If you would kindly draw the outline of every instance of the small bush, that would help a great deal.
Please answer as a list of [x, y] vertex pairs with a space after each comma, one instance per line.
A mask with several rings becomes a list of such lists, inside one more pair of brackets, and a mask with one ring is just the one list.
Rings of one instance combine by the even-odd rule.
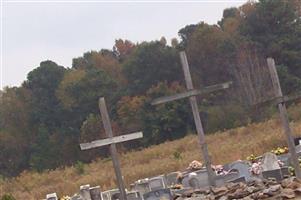
[[181, 152], [177, 151], [176, 150], [173, 154], [175, 160], [181, 160], [182, 158]]
[[80, 161], [77, 161], [74, 167], [75, 167], [76, 172], [79, 174], [84, 174], [85, 170], [84, 169], [84, 163]]
[[1, 198], [1, 200], [17, 200], [10, 194], [4, 194]]

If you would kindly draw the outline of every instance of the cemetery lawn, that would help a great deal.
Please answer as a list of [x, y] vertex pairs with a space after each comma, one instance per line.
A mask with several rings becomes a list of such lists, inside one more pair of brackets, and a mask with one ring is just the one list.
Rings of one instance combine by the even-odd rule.
[[[8, 180], [0, 180], [0, 194], [11, 193], [17, 199], [43, 199], [47, 193], [57, 192], [58, 196], [67, 195], [71, 196], [78, 191], [80, 185], [89, 184], [92, 186], [100, 185], [102, 191], [115, 187], [115, 178], [111, 160], [107, 159], [102, 159], [89, 164], [84, 164], [84, 173], [80, 175], [78, 167], [69, 167], [41, 173], [31, 172], [24, 172], [18, 177]], [[198, 143], [197, 136], [192, 134], [178, 140], [167, 142], [138, 151], [128, 152], [120, 156], [122, 170], [127, 186], [131, 183], [141, 178], [153, 176], [173, 171], [184, 170], [192, 160], [200, 160], [201, 155]], [[223, 164], [240, 159], [244, 159], [251, 154], [260, 155], [279, 146], [286, 146], [284, 135], [282, 132], [280, 121], [276, 119], [256, 124], [251, 124], [247, 126], [213, 134], [206, 136], [210, 154], [212, 155], [213, 164]], [[294, 133], [301, 133], [301, 122], [293, 122], [291, 125]]]

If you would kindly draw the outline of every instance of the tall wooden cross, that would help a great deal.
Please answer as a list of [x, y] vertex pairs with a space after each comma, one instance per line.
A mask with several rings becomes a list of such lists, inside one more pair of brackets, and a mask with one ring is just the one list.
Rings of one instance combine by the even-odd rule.
[[161, 97], [152, 101], [152, 105], [155, 105], [172, 101], [189, 97], [190, 104], [192, 108], [193, 115], [196, 128], [198, 135], [199, 142], [201, 147], [201, 150], [207, 171], [208, 175], [208, 178], [210, 185], [214, 186], [215, 184], [215, 174], [212, 169], [211, 164], [211, 160], [209, 155], [202, 124], [199, 113], [196, 96], [201, 94], [208, 93], [219, 90], [222, 90], [230, 87], [231, 82], [210, 86], [205, 88], [201, 90], [194, 89], [191, 76], [187, 59], [185, 52], [180, 52], [180, 54], [181, 62], [184, 73], [186, 85], [188, 91], [174, 95], [165, 97]]
[[113, 137], [113, 133], [105, 101], [104, 97], [99, 98], [99, 107], [103, 123], [103, 124], [107, 138], [102, 140], [96, 140], [89, 143], [84, 143], [80, 144], [80, 146], [81, 150], [85, 150], [103, 146], [108, 145], [109, 145], [110, 149], [110, 152], [112, 159], [119, 190], [121, 195], [121, 199], [123, 200], [127, 200], [127, 199], [124, 182], [123, 181], [123, 177], [122, 177], [118, 155], [116, 147], [116, 143], [119, 143], [127, 141], [136, 139], [144, 137], [142, 132], [138, 132], [130, 134]]
[[288, 97], [283, 97], [278, 75], [275, 65], [274, 59], [268, 57], [267, 61], [268, 67], [271, 77], [273, 88], [276, 96], [275, 100], [278, 108], [282, 124], [287, 141], [288, 146], [290, 154], [291, 154], [292, 163], [295, 170], [296, 177], [300, 180], [301, 180], [301, 171], [296, 151], [294, 142], [293, 140], [291, 128], [290, 129], [289, 123], [288, 116], [286, 108], [285, 101], [292, 100], [300, 98], [300, 96]]

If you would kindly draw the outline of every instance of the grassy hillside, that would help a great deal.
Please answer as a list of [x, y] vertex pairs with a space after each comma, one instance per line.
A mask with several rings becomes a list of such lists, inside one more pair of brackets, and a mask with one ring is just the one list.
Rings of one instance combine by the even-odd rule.
[[[18, 199], [42, 199], [47, 193], [56, 192], [60, 195], [73, 194], [79, 190], [79, 186], [83, 184], [100, 185], [103, 190], [115, 187], [114, 173], [112, 167], [112, 161], [108, 160], [98, 160], [88, 165], [84, 165], [84, 174], [80, 175], [75, 167], [71, 167], [52, 171], [48, 171], [41, 174], [33, 172], [24, 172], [19, 177], [9, 180], [0, 182], [1, 189], [0, 193], [11, 193]], [[191, 135], [182, 139], [150, 147], [140, 151], [134, 151], [121, 155], [121, 161], [122, 171], [127, 185], [140, 178], [152, 176], [176, 170], [184, 170], [192, 160], [200, 160], [201, 156], [196, 135]], [[251, 124], [245, 127], [238, 128], [231, 130], [214, 134], [207, 136], [207, 140], [214, 165], [230, 162], [239, 159], [244, 159], [251, 154], [261, 154], [278, 146], [282, 146], [286, 144], [281, 129], [279, 120], [271, 120], [266, 122], [255, 124]], [[295, 133], [301, 133], [301, 122], [291, 124]]]

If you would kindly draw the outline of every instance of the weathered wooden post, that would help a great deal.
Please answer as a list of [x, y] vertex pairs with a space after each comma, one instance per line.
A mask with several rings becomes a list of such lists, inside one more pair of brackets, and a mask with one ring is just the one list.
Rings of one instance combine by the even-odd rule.
[[[287, 141], [288, 146], [290, 154], [291, 154], [292, 163], [295, 170], [296, 177], [301, 180], [301, 171], [294, 143], [292, 135], [292, 132], [290, 127], [289, 124], [288, 116], [286, 108], [285, 103], [284, 101], [277, 103], [277, 104], [282, 124]], [[274, 59], [272, 58], [267, 58], [267, 61], [269, 70], [271, 77], [273, 88], [275, 92], [276, 98], [283, 98], [283, 96], [281, 88], [277, 71], [275, 65]]]
[[208, 180], [210, 184], [210, 185], [214, 186], [215, 184], [215, 174], [212, 169], [211, 164], [211, 160], [209, 154], [207, 145], [205, 140], [205, 136], [201, 120], [199, 114], [199, 112], [197, 102], [196, 95], [198, 95], [224, 89], [229, 88], [229, 87], [231, 83], [229, 82], [221, 84], [210, 86], [205, 88], [201, 90], [194, 89], [191, 76], [187, 59], [185, 52], [183, 51], [184, 52], [180, 52], [180, 54], [181, 62], [184, 73], [187, 90], [189, 91], [178, 94], [166, 97], [161, 97], [152, 101], [152, 105], [155, 105], [172, 101], [185, 98], [189, 98], [190, 103], [192, 110], [195, 124], [198, 135], [198, 138], [206, 168], [208, 175]]
[[80, 144], [81, 150], [85, 150], [93, 148], [100, 147], [105, 145], [109, 145], [110, 150], [110, 154], [112, 158], [114, 168], [119, 190], [121, 195], [122, 200], [126, 200], [127, 198], [124, 184], [119, 162], [118, 155], [116, 147], [116, 143], [120, 143], [123, 142], [140, 138], [144, 137], [143, 136], [142, 132], [139, 132], [120, 136], [114, 137], [113, 138], [113, 133], [110, 120], [109, 117], [104, 97], [99, 98], [99, 107], [104, 127], [107, 137], [106, 139], [93, 141], [89, 143], [84, 143]]

